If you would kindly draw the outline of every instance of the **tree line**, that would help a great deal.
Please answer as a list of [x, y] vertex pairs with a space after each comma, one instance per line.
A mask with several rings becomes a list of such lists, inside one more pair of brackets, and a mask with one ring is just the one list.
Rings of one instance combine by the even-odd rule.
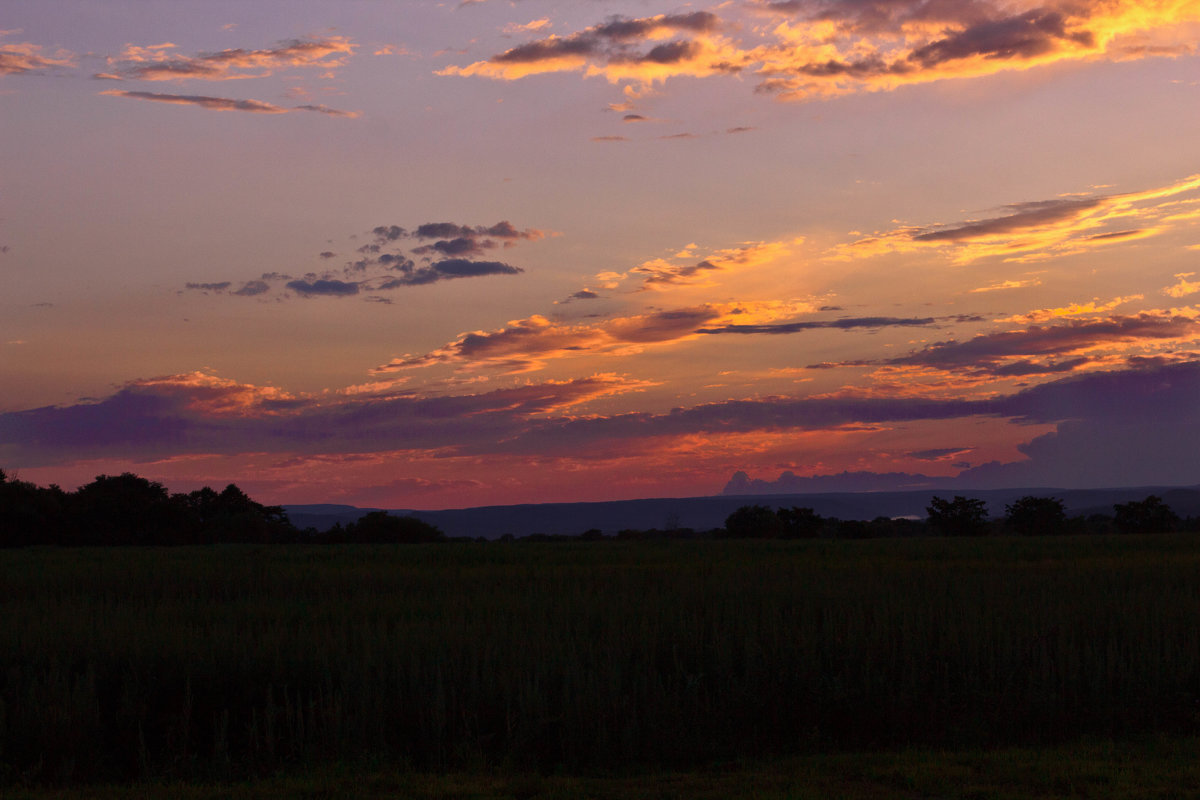
[[[233, 483], [218, 492], [208, 486], [188, 493], [169, 493], [162, 484], [128, 472], [115, 476], [104, 475], [70, 493], [53, 484], [45, 488], [12, 478], [0, 469], [0, 547], [39, 545], [65, 546], [329, 543], [428, 543], [448, 540], [437, 527], [411, 516], [403, 517], [376, 510], [347, 525], [338, 524], [325, 531], [294, 527], [281, 506], [267, 506], [254, 501]], [[1068, 517], [1063, 502], [1054, 497], [1025, 496], [1006, 506], [1004, 518], [990, 520], [984, 500], [956, 496], [949, 500], [933, 496], [924, 519], [878, 517], [872, 520], [846, 520], [818, 515], [812, 508], [745, 505], [728, 516], [723, 527], [703, 532], [668, 524], [668, 530], [622, 530], [611, 538], [595, 528], [577, 536], [543, 534], [505, 535], [499, 541], [571, 541], [715, 538], [868, 538], [930, 535], [971, 536], [1008, 533], [1026, 535], [1200, 531], [1200, 518], [1181, 519], [1161, 498], [1151, 495], [1142, 500], [1114, 505], [1114, 514]]]
[[979, 499], [956, 496], [949, 500], [934, 495], [926, 508], [927, 516], [924, 520], [882, 517], [870, 521], [850, 520], [819, 516], [810, 508], [795, 507], [774, 509], [763, 505], [741, 506], [726, 519], [724, 533], [731, 538], [862, 538], [917, 535], [974, 536], [993, 534], [1044, 535], [1121, 533], [1128, 534], [1161, 533], [1180, 531], [1200, 531], [1200, 518], [1181, 518], [1159, 496], [1149, 495], [1144, 500], [1113, 504], [1113, 515], [1097, 514], [1069, 517], [1061, 499], [1029, 495], [1005, 505], [1005, 515], [997, 520], [989, 518], [986, 503]]
[[267, 506], [254, 501], [233, 483], [219, 491], [206, 487], [187, 493], [169, 493], [162, 484], [128, 472], [115, 476], [104, 475], [70, 493], [53, 484], [46, 488], [11, 478], [0, 469], [0, 547], [40, 545], [79, 546], [140, 545], [187, 545], [229, 543], [283, 544], [290, 543], [408, 543], [437, 541], [445, 537], [439, 529], [415, 518], [390, 516], [385, 512], [371, 512], [355, 522], [323, 532], [295, 528], [281, 506]]

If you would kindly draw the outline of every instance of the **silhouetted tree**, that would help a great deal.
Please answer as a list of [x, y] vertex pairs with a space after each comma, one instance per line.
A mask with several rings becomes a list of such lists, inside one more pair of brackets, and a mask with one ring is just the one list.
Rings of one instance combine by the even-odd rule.
[[185, 495], [174, 496], [187, 507], [193, 531], [192, 541], [207, 543], [218, 542], [275, 542], [288, 540], [295, 533], [281, 506], [265, 506], [252, 500], [237, 485], [229, 484], [220, 494], [208, 486]]
[[928, 523], [933, 532], [942, 535], [960, 536], [979, 535], [985, 532], [987, 516], [986, 505], [982, 500], [957, 496], [949, 502], [935, 495], [927, 507]]
[[176, 539], [178, 530], [186, 526], [186, 510], [177, 503], [173, 503], [164, 485], [127, 472], [117, 476], [101, 475], [75, 492], [72, 499], [73, 533], [72, 539], [79, 544], [153, 544]]
[[825, 523], [824, 518], [819, 515], [811, 508], [794, 506], [790, 508], [781, 508], [776, 512], [782, 526], [782, 537], [787, 538], [814, 538], [820, 535]]
[[777, 513], [769, 507], [760, 505], [747, 505], [737, 509], [726, 518], [725, 529], [727, 535], [732, 538], [778, 538], [784, 531], [784, 525]]
[[9, 547], [60, 542], [64, 539], [67, 522], [67, 495], [55, 484], [46, 490], [28, 482], [12, 479], [0, 469], [0, 547]]
[[1067, 520], [1063, 502], [1059, 499], [1047, 497], [1024, 496], [1005, 507], [1006, 514], [1005, 523], [1011, 530], [1024, 535], [1053, 535], [1067, 532]]
[[1141, 501], [1132, 501], [1128, 503], [1114, 505], [1114, 525], [1120, 533], [1154, 533], [1169, 532], [1175, 530], [1181, 520], [1159, 496], [1151, 495]]
[[393, 516], [384, 511], [375, 511], [365, 515], [358, 520], [347, 525], [344, 534], [346, 542], [357, 543], [390, 543], [411, 544], [441, 541], [445, 538], [443, 532], [435, 526], [411, 516]]

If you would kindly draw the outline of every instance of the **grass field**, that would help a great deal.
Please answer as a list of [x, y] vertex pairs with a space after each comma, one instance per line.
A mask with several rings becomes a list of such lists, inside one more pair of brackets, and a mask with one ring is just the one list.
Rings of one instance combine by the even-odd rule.
[[8, 800], [272, 800], [276, 798], [355, 798], [362, 800], [573, 800], [580, 797], [607, 800], [883, 800], [890, 798], [961, 798], [973, 800], [1047, 800], [1065, 798], [1094, 798], [1098, 800], [1173, 800], [1197, 796], [1200, 785], [1200, 738], [1176, 738], [1129, 742], [1082, 742], [1036, 749], [1013, 748], [961, 751], [926, 750], [799, 756], [754, 762], [718, 763], [702, 770], [602, 775], [508, 774], [489, 772], [436, 774], [335, 765], [315, 770], [301, 769], [263, 778], [231, 782], [193, 783], [155, 781], [58, 789], [14, 789]]
[[[12, 787], [119, 781], [226, 781], [294, 773], [331, 781], [320, 765], [371, 762], [378, 780], [406, 780], [430, 771], [474, 776], [595, 774], [636, 768], [642, 774], [704, 776], [712, 764], [800, 757], [796, 764], [836, 763], [815, 754], [946, 747], [984, 757], [991, 748], [1200, 734], [1200, 539], [1192, 535], [834, 541], [487, 544], [317, 548], [42, 549], [0, 552], [0, 784]], [[1193, 739], [1172, 737], [1170, 747], [1196, 747]], [[505, 796], [481, 784], [477, 797]]]

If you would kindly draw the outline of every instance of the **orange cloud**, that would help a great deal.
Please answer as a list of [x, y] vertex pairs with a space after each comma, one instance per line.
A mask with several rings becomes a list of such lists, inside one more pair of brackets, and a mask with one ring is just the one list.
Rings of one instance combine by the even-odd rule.
[[1144, 299], [1142, 294], [1133, 295], [1114, 298], [1106, 303], [1101, 303], [1097, 297], [1091, 301], [1083, 303], [1072, 303], [1062, 307], [1039, 309], [1022, 314], [998, 320], [1000, 322], [1020, 322], [1025, 323], [1044, 322], [1060, 318], [1088, 315], [1100, 315], [1111, 311], [1123, 304], [1133, 301]]
[[758, 268], [790, 254], [792, 246], [800, 244], [804, 239], [798, 238], [788, 242], [754, 242], [714, 251], [699, 261], [695, 261], [695, 245], [690, 245], [668, 258], [651, 259], [624, 273], [610, 272], [599, 273], [596, 277], [605, 288], [618, 288], [622, 282], [631, 281], [636, 285], [635, 291], [658, 290], [685, 285], [711, 285], [718, 276]]
[[998, 216], [943, 225], [919, 226], [907, 225], [835, 247], [830, 254], [833, 258], [854, 259], [896, 252], [910, 252], [924, 249], [946, 251], [956, 264], [966, 264], [989, 256], [1015, 262], [1034, 262], [1050, 257], [1078, 253], [1094, 247], [1120, 243], [1165, 232], [1175, 223], [1190, 221], [1193, 215], [1178, 213], [1179, 205], [1193, 200], [1184, 196], [1200, 192], [1200, 175], [1193, 175], [1178, 182], [1137, 192], [1092, 196], [1066, 196], [1050, 200], [1021, 202], [1004, 206]]
[[547, 18], [539, 18], [523, 24], [513, 23], [508, 24], [503, 28], [503, 32], [507, 34], [514, 34], [538, 31], [550, 27], [551, 21]]
[[[44, 54], [41, 46], [28, 42], [0, 44], [0, 76], [22, 74], [58, 67], [75, 67], [75, 56], [67, 50], [57, 50], [53, 56]], [[7, 32], [0, 31], [0, 35]]]
[[1032, 287], [1041, 285], [1041, 280], [1036, 278], [1021, 280], [1007, 280], [970, 290], [971, 293], [978, 293]]
[[1164, 294], [1176, 298], [1186, 296], [1200, 291], [1200, 281], [1189, 281], [1185, 279], [1197, 274], [1193, 272], [1179, 273], [1174, 276], [1178, 282], [1172, 286], [1166, 287], [1162, 290]]
[[198, 95], [182, 95], [120, 90], [106, 90], [98, 93], [102, 95], [114, 96], [180, 105], [192, 105], [210, 110], [225, 111], [241, 111], [254, 113], [283, 114], [298, 111], [307, 111], [342, 117], [355, 118], [360, 115], [356, 112], [344, 111], [321, 105], [308, 104], [292, 107], [285, 107], [251, 99], [244, 100]]
[[575, 33], [536, 40], [465, 66], [449, 66], [438, 74], [513, 80], [541, 73], [573, 71], [643, 88], [676, 76], [700, 77], [754, 72], [760, 79], [756, 89], [789, 100], [805, 100], [865, 91], [878, 91], [951, 78], [978, 78], [1009, 70], [1028, 70], [1064, 61], [1125, 60], [1193, 53], [1200, 7], [1194, 0], [1085, 0], [1069, 4], [1042, 5], [1028, 0], [1002, 4], [996, 0], [962, 3], [931, 3], [909, 0], [886, 3], [801, 3], [784, 1], [743, 6], [721, 5], [722, 18], [708, 12], [639, 18], [617, 17]]
[[108, 59], [111, 71], [98, 77], [153, 81], [198, 79], [203, 80], [224, 80], [266, 77], [281, 69], [290, 68], [319, 67], [326, 70], [342, 67], [357, 46], [347, 36], [331, 36], [322, 38], [295, 39], [282, 42], [272, 48], [253, 50], [238, 48], [192, 56], [172, 55], [169, 51], [176, 49], [176, 45], [169, 43], [146, 46], [127, 45], [118, 57]]
[[490, 368], [515, 373], [540, 369], [550, 360], [590, 354], [627, 355], [649, 346], [671, 344], [700, 337], [699, 330], [705, 326], [736, 321], [747, 323], [766, 321], [795, 313], [797, 305], [778, 302], [710, 304], [664, 310], [652, 310], [591, 323], [576, 323], [555, 321], [539, 315], [509, 322], [505, 327], [491, 331], [480, 330], [462, 334], [454, 341], [423, 355], [405, 355], [370, 370], [373, 376], [414, 368], [449, 364], [461, 368]]

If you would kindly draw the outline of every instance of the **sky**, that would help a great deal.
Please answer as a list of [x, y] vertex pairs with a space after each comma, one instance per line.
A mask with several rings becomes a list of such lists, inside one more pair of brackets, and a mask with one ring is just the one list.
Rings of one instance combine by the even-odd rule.
[[723, 2], [468, 0], [461, 2], [75, 2], [6, 0], [0, 14], [0, 468], [24, 480], [71, 489], [101, 475], [132, 471], [180, 491], [235, 482], [261, 503], [335, 503], [413, 509], [718, 494], [725, 487], [859, 489], [1142, 486], [1200, 484], [1200, 0], [730, 0]]

